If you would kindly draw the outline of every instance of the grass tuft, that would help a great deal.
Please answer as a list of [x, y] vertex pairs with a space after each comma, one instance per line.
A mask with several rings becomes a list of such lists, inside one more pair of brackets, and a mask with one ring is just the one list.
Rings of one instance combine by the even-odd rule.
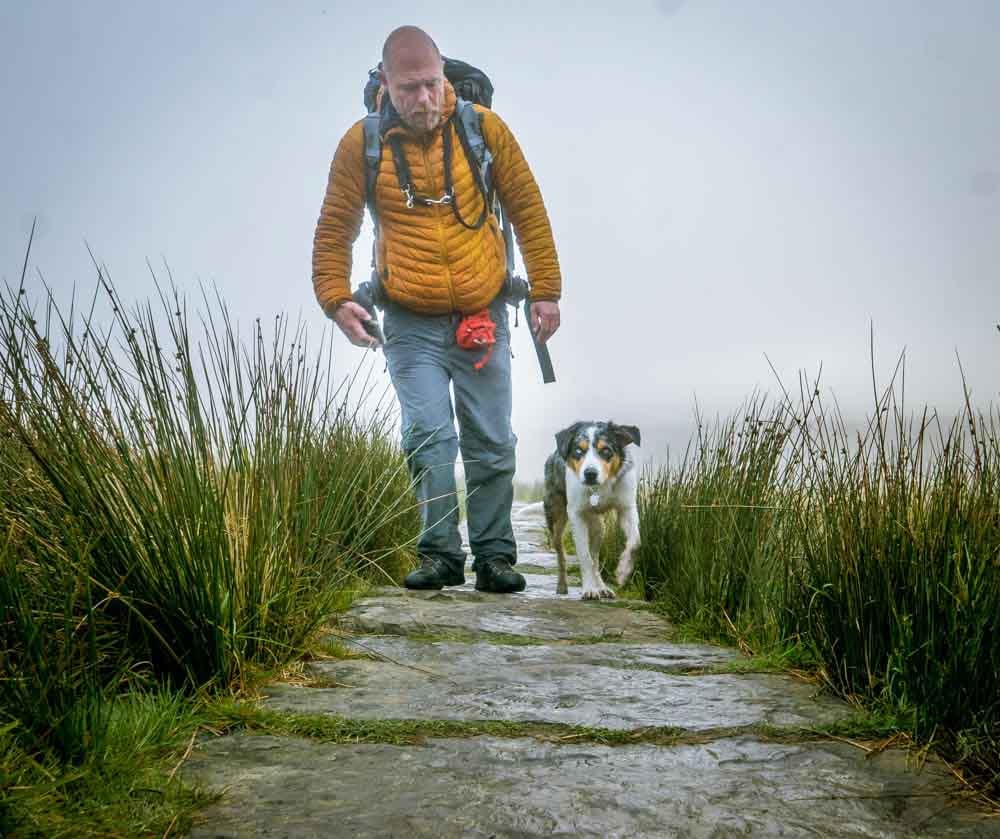
[[[308, 651], [326, 619], [374, 584], [398, 581], [410, 566], [419, 520], [404, 459], [393, 439], [393, 417], [361, 373], [338, 384], [332, 380], [330, 347], [311, 351], [302, 326], [294, 327], [284, 317], [240, 331], [220, 299], [203, 294], [201, 312], [193, 312], [175, 288], [130, 311], [102, 269], [96, 293], [81, 317], [74, 302], [64, 313], [49, 296], [38, 313], [22, 285], [0, 293], [0, 721], [4, 759], [2, 819], [37, 818], [32, 807], [52, 798], [59, 813], [79, 804], [78, 790], [114, 789], [121, 754], [158, 754], [162, 725], [175, 729], [161, 696], [150, 712], [134, 695], [169, 689], [191, 696], [248, 687]], [[59, 835], [60, 825], [46, 823], [46, 835]], [[97, 313], [105, 305], [107, 326]]]
[[837, 408], [825, 406], [818, 385], [803, 379], [797, 399], [787, 393], [775, 404], [755, 395], [731, 418], [698, 425], [698, 435], [679, 463], [645, 475], [640, 499], [645, 594], [679, 622], [685, 634], [735, 643], [746, 653], [769, 655], [791, 651], [814, 668], [836, 693], [876, 709], [889, 708], [919, 742], [931, 742], [973, 771], [989, 791], [1000, 792], [1000, 645], [996, 629], [1000, 601], [1000, 415], [974, 411], [968, 397], [960, 414], [948, 423], [926, 408], [913, 415], [905, 410], [901, 363], [888, 387], [876, 391], [876, 408], [861, 428], [850, 428]]

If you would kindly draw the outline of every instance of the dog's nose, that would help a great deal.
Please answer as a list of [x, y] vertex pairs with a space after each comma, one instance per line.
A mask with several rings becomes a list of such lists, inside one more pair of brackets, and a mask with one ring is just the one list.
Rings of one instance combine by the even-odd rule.
[[596, 484], [598, 477], [598, 470], [593, 467], [589, 467], [584, 470], [583, 476], [585, 484]]

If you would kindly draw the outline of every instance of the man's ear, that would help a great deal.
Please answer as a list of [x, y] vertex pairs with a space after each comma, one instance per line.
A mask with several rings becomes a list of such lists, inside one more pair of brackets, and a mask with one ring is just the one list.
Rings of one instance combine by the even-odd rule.
[[618, 425], [609, 421], [609, 426], [622, 448], [633, 442], [637, 446], [641, 445], [641, 435], [638, 427], [629, 425]]
[[584, 423], [578, 421], [566, 428], [556, 433], [555, 437], [558, 454], [565, 460], [569, 458], [572, 445], [580, 428]]

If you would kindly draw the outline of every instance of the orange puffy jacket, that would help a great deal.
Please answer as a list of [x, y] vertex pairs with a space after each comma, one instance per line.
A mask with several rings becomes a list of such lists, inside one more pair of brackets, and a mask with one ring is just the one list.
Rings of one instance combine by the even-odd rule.
[[[491, 214], [480, 230], [469, 230], [457, 221], [450, 205], [416, 205], [408, 209], [400, 189], [392, 155], [383, 140], [381, 162], [376, 187], [376, 210], [380, 228], [375, 260], [388, 297], [413, 311], [429, 314], [454, 312], [471, 313], [485, 308], [499, 293], [506, 275], [505, 244], [496, 218]], [[313, 259], [313, 284], [318, 301], [325, 310], [351, 297], [352, 246], [360, 231], [365, 209], [365, 169], [363, 120], [350, 127], [336, 150], [314, 238]], [[532, 300], [559, 300], [561, 290], [561, 277], [549, 220], [537, 185], [514, 136], [500, 118], [486, 107], [474, 106], [482, 115], [482, 134], [494, 158], [493, 181], [514, 228], [532, 288]], [[466, 222], [471, 224], [481, 215], [483, 199], [450, 118], [454, 111], [456, 96], [447, 80], [441, 125], [423, 142], [401, 125], [391, 128], [385, 137], [399, 131], [416, 193], [437, 199], [444, 191], [443, 131], [451, 131], [453, 179], [456, 201]]]

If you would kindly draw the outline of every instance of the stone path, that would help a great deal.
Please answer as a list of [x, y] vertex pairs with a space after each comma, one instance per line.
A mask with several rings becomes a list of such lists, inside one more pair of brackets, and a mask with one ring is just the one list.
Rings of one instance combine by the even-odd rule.
[[[522, 570], [529, 571], [527, 592], [511, 596], [477, 594], [471, 584], [438, 592], [409, 593], [391, 588], [355, 605], [336, 628], [338, 638], [349, 631], [366, 657], [314, 663], [309, 686], [275, 684], [266, 692], [266, 709], [352, 720], [426, 720], [427, 735], [418, 745], [348, 744], [247, 733], [202, 740], [186, 768], [188, 777], [227, 791], [220, 802], [202, 815], [193, 837], [517, 837], [566, 836], [637, 837], [817, 836], [825, 837], [1000, 836], [1000, 823], [957, 799], [949, 772], [933, 760], [915, 771], [902, 750], [869, 752], [845, 742], [812, 738], [803, 730], [850, 716], [847, 707], [792, 677], [735, 672], [739, 654], [717, 647], [670, 642], [671, 626], [639, 604], [581, 602], [578, 588], [562, 599], [555, 594], [554, 555], [545, 550], [541, 516], [527, 512], [516, 519]], [[435, 736], [440, 721], [529, 723], [509, 736]]]

